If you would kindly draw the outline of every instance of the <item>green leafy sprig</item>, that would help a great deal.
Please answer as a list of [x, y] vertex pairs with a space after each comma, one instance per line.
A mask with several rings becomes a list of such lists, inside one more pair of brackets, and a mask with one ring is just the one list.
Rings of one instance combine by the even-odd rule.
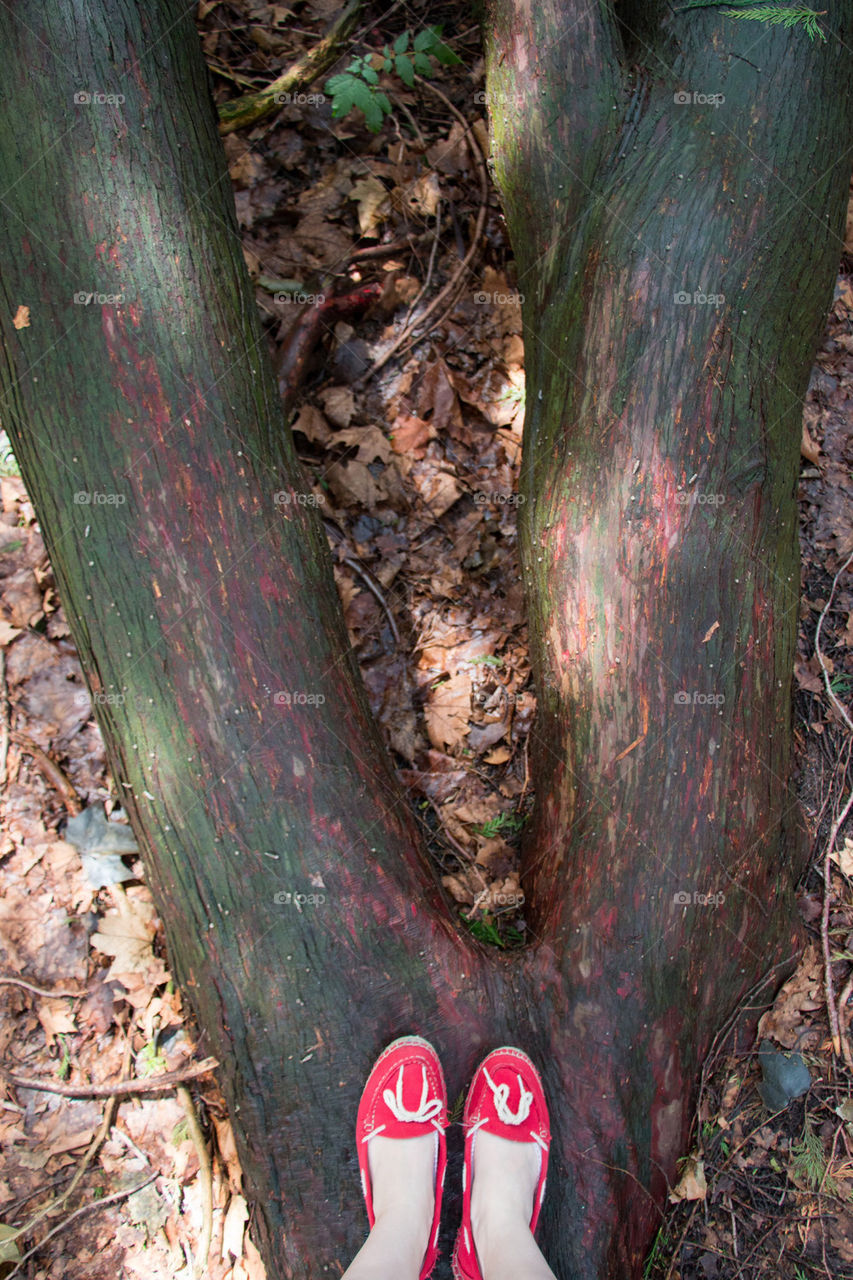
[[379, 72], [395, 73], [407, 87], [414, 87], [416, 73], [429, 79], [434, 73], [433, 59], [441, 65], [450, 66], [462, 61], [441, 39], [441, 26], [435, 26], [421, 30], [413, 39], [410, 30], [404, 31], [391, 46], [385, 45], [379, 70], [374, 66], [376, 54], [357, 55], [343, 73], [332, 76], [326, 83], [325, 90], [332, 99], [332, 115], [336, 118], [346, 117], [354, 108], [362, 111], [368, 129], [375, 134], [381, 128], [384, 118], [392, 112], [391, 101], [379, 87]]
[[730, 0], [692, 0], [692, 2], [679, 6], [678, 12], [694, 9], [711, 7], [720, 8], [725, 16], [737, 19], [759, 21], [771, 26], [782, 26], [790, 29], [801, 28], [810, 40], [819, 39], [825, 43], [827, 38], [818, 20], [826, 11], [816, 11], [808, 7], [769, 3], [765, 0], [741, 0], [740, 4], [732, 5]]

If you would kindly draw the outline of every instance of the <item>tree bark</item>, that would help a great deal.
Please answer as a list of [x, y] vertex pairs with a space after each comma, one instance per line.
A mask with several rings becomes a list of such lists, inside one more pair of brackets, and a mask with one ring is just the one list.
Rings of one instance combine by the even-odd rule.
[[[21, 1], [0, 11], [10, 61], [0, 117], [3, 174], [2, 415], [33, 498], [104, 734], [111, 769], [140, 841], [177, 976], [221, 1068], [268, 1275], [316, 1278], [342, 1272], [366, 1231], [353, 1142], [356, 1101], [375, 1054], [393, 1036], [414, 1030], [436, 1043], [455, 1098], [486, 1050], [517, 1042], [542, 1064], [556, 1132], [542, 1243], [560, 1276], [637, 1275], [688, 1131], [694, 1075], [711, 1036], [740, 996], [792, 943], [793, 805], [787, 790], [791, 666], [797, 607], [795, 493], [800, 403], [835, 265], [848, 175], [842, 159], [850, 124], [850, 64], [839, 40], [822, 46], [701, 11], [678, 15], [635, 42], [604, 5], [491, 6], [489, 93], [514, 95], [512, 110], [492, 109], [498, 175], [519, 261], [528, 367], [523, 546], [541, 710], [536, 736], [537, 812], [524, 863], [536, 940], [514, 958], [490, 954], [457, 933], [370, 714], [343, 624], [319, 514], [286, 430], [243, 261], [220, 140], [191, 15], [175, 1], [100, 0], [83, 18], [73, 0]], [[712, 80], [727, 99], [720, 109], [675, 106], [674, 91]], [[721, 306], [674, 302], [680, 289], [726, 294]], [[850, 43], [849, 18], [835, 2], [826, 21]], [[702, 906], [693, 893], [726, 895]]]

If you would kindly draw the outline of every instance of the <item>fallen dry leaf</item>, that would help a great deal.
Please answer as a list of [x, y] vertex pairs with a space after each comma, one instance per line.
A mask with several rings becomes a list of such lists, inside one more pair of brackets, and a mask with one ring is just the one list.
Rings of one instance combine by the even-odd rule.
[[669, 1196], [669, 1203], [677, 1203], [681, 1201], [704, 1201], [707, 1193], [707, 1185], [704, 1170], [704, 1163], [697, 1155], [693, 1154], [685, 1161], [679, 1182]]
[[471, 688], [470, 676], [466, 673], [458, 673], [432, 689], [425, 707], [427, 730], [431, 741], [436, 748], [454, 747], [460, 744], [469, 731]]
[[51, 1047], [57, 1035], [74, 1033], [77, 1029], [73, 1011], [65, 1000], [40, 1000], [37, 1010], [39, 1020], [45, 1032], [47, 1048]]
[[845, 837], [843, 847], [832, 852], [830, 856], [837, 864], [844, 875], [849, 878], [853, 878], [853, 841], [849, 837]]
[[132, 899], [126, 895], [119, 896], [120, 910], [109, 910], [101, 921], [99, 930], [91, 935], [91, 944], [98, 950], [113, 957], [108, 976], [108, 981], [123, 973], [144, 973], [156, 962], [151, 945], [156, 929], [154, 921], [155, 911], [150, 895], [146, 892]]

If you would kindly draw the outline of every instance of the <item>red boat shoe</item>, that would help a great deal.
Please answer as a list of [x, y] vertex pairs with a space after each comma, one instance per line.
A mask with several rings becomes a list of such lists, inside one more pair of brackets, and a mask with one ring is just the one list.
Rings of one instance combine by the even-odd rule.
[[519, 1142], [535, 1142], [541, 1150], [541, 1160], [530, 1225], [531, 1232], [535, 1232], [544, 1195], [551, 1137], [548, 1111], [539, 1074], [531, 1059], [518, 1048], [502, 1047], [489, 1054], [479, 1066], [469, 1089], [463, 1119], [465, 1138], [463, 1173], [463, 1202], [462, 1221], [457, 1237], [452, 1260], [454, 1280], [483, 1280], [474, 1244], [471, 1220], [471, 1196], [476, 1138], [481, 1129], [499, 1137]]
[[446, 1162], [447, 1095], [443, 1073], [437, 1054], [429, 1042], [419, 1036], [406, 1036], [393, 1041], [378, 1057], [366, 1082], [357, 1114], [357, 1148], [362, 1187], [371, 1230], [375, 1220], [368, 1157], [368, 1141], [379, 1134], [387, 1138], [412, 1138], [431, 1133], [435, 1135], [435, 1210], [428, 1246], [419, 1278], [424, 1280], [431, 1274], [438, 1256], [438, 1238]]

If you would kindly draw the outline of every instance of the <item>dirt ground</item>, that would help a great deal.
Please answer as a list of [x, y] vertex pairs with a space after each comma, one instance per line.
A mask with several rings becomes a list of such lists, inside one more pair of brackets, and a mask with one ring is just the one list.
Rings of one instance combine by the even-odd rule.
[[[325, 298], [364, 294], [351, 313], [324, 312], [312, 359], [301, 373], [294, 437], [328, 531], [345, 618], [373, 708], [464, 928], [499, 948], [522, 946], [526, 928], [516, 848], [531, 803], [526, 744], [535, 709], [516, 544], [517, 484], [525, 394], [520, 293], [497, 197], [488, 178], [483, 67], [477, 30], [449, 6], [414, 4], [360, 30], [355, 48], [362, 55], [444, 19], [443, 39], [460, 60], [412, 86], [382, 72], [391, 110], [375, 134], [358, 111], [334, 119], [323, 77], [259, 124], [224, 138], [246, 259], [276, 362]], [[162, 932], [106, 763], [93, 707], [69, 633], [32, 506], [3, 436], [0, 487], [0, 1139], [0, 1274], [59, 1280], [191, 1277], [200, 1259], [210, 1280], [262, 1280], [230, 1125], [201, 1043], [170, 977]], [[704, 1070], [693, 1138], [646, 1271], [649, 1279], [853, 1276], [853, 822], [838, 824], [853, 781], [853, 480], [853, 236], [849, 235], [804, 414], [800, 499], [803, 572], [796, 696], [797, 785], [814, 858], [798, 895], [808, 943], [792, 977], [775, 997], [768, 983], [721, 1033]], [[313, 46], [337, 6], [333, 0], [287, 8], [245, 2], [200, 4], [199, 31], [219, 102], [267, 83]]]

